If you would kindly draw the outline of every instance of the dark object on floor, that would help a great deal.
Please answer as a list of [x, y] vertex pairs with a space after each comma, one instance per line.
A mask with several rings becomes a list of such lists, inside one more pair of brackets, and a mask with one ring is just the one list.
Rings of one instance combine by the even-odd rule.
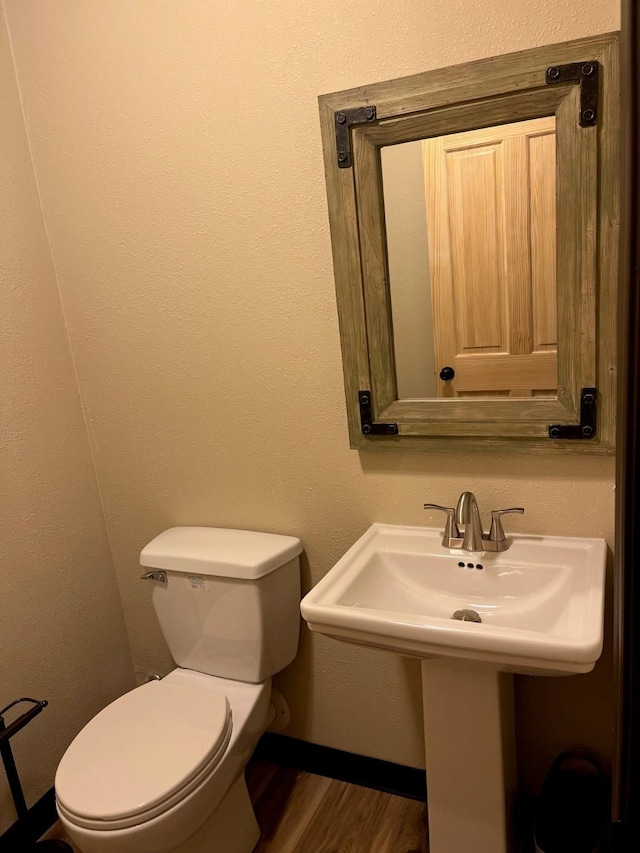
[[[12, 702], [0, 711], [0, 752], [19, 822], [24, 820], [28, 816], [28, 811], [10, 743], [11, 738], [27, 725], [31, 720], [45, 709], [49, 703], [45, 700], [40, 701], [28, 698], [22, 698]], [[39, 842], [32, 838], [34, 851], [50, 851], [50, 853], [72, 853], [71, 848], [64, 842], [55, 840]], [[7, 726], [3, 717], [13, 707], [27, 703], [32, 706]]]
[[556, 758], [549, 771], [543, 786], [535, 820], [535, 853], [604, 853], [608, 824], [607, 789], [602, 770], [592, 756], [580, 750], [564, 752]]

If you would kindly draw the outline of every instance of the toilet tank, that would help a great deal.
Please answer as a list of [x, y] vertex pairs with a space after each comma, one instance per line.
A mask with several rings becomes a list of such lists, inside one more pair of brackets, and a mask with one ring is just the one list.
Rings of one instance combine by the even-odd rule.
[[300, 622], [300, 581], [299, 558], [303, 545], [296, 537], [222, 528], [196, 527], [174, 527], [160, 534], [142, 550], [140, 560], [142, 566], [165, 571], [166, 582], [153, 580], [153, 604], [162, 630], [177, 666], [225, 678], [255, 683], [263, 681], [288, 665], [296, 657]]

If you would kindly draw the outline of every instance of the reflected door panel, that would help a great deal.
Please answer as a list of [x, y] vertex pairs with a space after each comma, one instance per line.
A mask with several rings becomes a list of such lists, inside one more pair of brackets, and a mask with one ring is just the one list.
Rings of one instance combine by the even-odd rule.
[[[555, 259], [555, 117], [551, 117], [430, 139], [422, 142], [437, 391], [438, 396], [555, 396], [557, 385], [557, 353]], [[440, 381], [439, 372], [445, 366], [453, 367], [456, 375], [452, 381]]]

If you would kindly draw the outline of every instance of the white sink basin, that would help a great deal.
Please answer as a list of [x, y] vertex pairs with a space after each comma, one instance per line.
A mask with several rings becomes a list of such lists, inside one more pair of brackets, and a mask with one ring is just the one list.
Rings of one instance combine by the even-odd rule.
[[[311, 630], [354, 643], [373, 646], [426, 659], [445, 657], [480, 662], [500, 671], [545, 675], [584, 673], [592, 669], [602, 650], [606, 543], [601, 539], [513, 535], [510, 549], [501, 553], [472, 554], [442, 547], [442, 531], [430, 528], [373, 524], [301, 602], [301, 611]], [[452, 616], [460, 609], [475, 610], [482, 623], [455, 620]]]

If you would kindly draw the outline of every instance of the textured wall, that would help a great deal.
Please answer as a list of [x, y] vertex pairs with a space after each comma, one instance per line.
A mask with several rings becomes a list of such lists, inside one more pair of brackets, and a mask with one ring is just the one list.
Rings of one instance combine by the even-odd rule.
[[[5, 0], [35, 162], [94, 448], [134, 656], [138, 666], [171, 666], [150, 604], [148, 588], [137, 580], [139, 547], [173, 523], [235, 526], [300, 535], [305, 545], [304, 585], [319, 579], [371, 521], [441, 524], [421, 511], [423, 500], [451, 503], [462, 488], [473, 488], [484, 508], [524, 504], [527, 514], [509, 523], [517, 531], [613, 536], [613, 460], [544, 457], [349, 451], [316, 100], [318, 94], [536, 45], [613, 30], [618, 24], [618, 0], [511, 2], [504, 0], [358, 0], [339, 2], [185, 0], [159, 3], [146, 0]], [[416, 662], [304, 634], [299, 659], [278, 681], [292, 705], [291, 735], [418, 766], [422, 762], [419, 674]], [[533, 785], [558, 746], [576, 738], [608, 750], [611, 684], [607, 658], [593, 676], [520, 683], [520, 740], [524, 783]]]
[[[49, 699], [50, 707], [12, 741], [28, 800], [32, 802], [52, 786], [56, 764], [71, 738], [101, 707], [131, 686], [132, 668], [125, 627], [62, 312], [37, 193], [3, 16], [0, 8], [0, 314], [3, 320], [0, 341], [0, 571], [2, 586], [0, 613], [0, 707], [22, 695]], [[3, 775], [0, 769], [0, 833], [16, 819]]]

